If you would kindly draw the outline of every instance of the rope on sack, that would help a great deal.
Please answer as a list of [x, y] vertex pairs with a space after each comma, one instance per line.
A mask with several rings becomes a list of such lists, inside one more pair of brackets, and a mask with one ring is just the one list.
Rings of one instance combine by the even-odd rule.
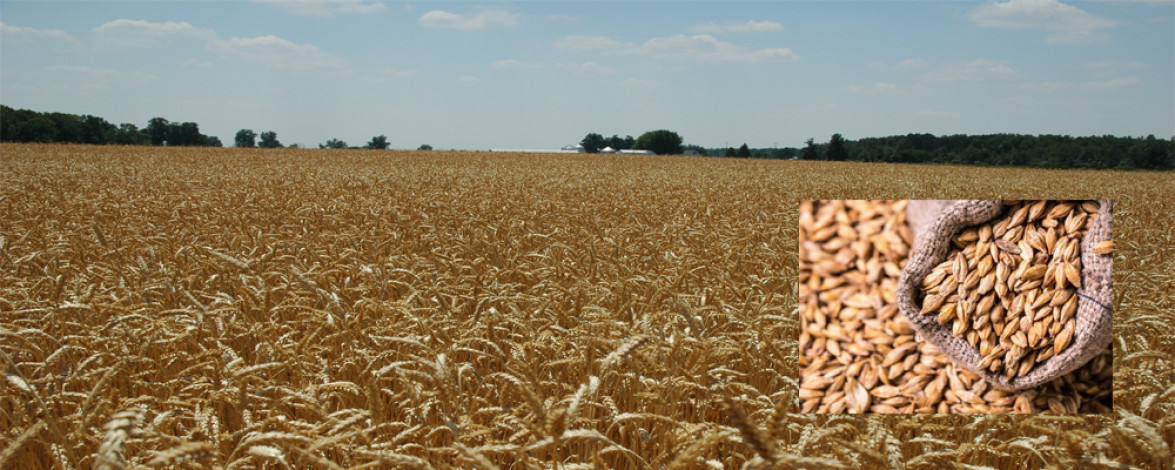
[[1079, 291], [1074, 292], [1081, 298], [1089, 301], [1094, 303], [1101, 307], [1105, 310], [1111, 313], [1114, 312], [1112, 308], [1103, 304], [1091, 297]]

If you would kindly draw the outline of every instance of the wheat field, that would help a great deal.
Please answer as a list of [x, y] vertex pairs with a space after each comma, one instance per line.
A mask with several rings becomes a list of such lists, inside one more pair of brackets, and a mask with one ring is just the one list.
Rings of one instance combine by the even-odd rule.
[[[17, 469], [132, 468], [302, 469], [433, 468], [912, 468], [1170, 468], [1175, 437], [1175, 201], [1175, 180], [1170, 173], [1063, 171], [673, 157], [424, 152], [143, 148], [3, 144], [0, 148], [0, 367], [0, 467]], [[797, 216], [801, 199], [1114, 199], [1115, 326], [1112, 413], [1092, 415], [849, 415], [802, 413], [798, 364]]]

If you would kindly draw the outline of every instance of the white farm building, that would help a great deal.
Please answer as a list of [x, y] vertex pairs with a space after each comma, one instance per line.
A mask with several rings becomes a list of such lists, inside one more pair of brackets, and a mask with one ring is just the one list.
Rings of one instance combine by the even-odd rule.
[[[527, 153], [586, 153], [586, 149], [581, 145], [567, 145], [557, 150], [547, 149], [518, 149], [496, 148], [491, 148], [489, 152], [504, 152]], [[623, 154], [646, 155], [654, 155], [655, 153], [649, 150], [637, 150], [631, 149], [621, 150], [617, 150], [610, 147], [605, 147], [598, 152], [604, 154]]]
[[600, 153], [605, 154], [629, 154], [648, 155], [652, 155], [655, 153], [649, 150], [635, 150], [631, 149], [619, 150], [614, 149], [609, 146], [600, 150]]

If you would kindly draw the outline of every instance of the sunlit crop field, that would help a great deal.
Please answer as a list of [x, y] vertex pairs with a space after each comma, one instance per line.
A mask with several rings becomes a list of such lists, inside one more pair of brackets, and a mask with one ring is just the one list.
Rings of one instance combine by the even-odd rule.
[[[1175, 430], [1175, 179], [1170, 173], [1060, 171], [675, 157], [367, 151], [191, 149], [5, 145], [0, 146], [0, 362], [8, 377], [0, 386], [0, 468], [235, 468], [881, 468], [1169, 468]], [[799, 413], [796, 216], [800, 199], [1113, 199], [1114, 207], [1115, 328], [1113, 413], [1097, 415], [971, 415], [859, 416]]]

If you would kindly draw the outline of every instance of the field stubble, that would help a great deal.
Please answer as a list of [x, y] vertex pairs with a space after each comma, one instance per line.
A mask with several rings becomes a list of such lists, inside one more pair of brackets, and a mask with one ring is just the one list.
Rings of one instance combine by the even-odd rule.
[[[0, 461], [12, 468], [146, 467], [233, 468], [681, 468], [759, 466], [830, 468], [877, 466], [936, 468], [959, 461], [974, 468], [1041, 468], [1047, 465], [1160, 468], [1168, 462], [1175, 431], [1172, 378], [1175, 232], [1171, 174], [1021, 170], [657, 157], [286, 150], [182, 149], [3, 145], [0, 160], [0, 356], [7, 376], [0, 388]], [[857, 199], [862, 197], [1115, 199], [1115, 414], [1094, 416], [842, 416], [799, 413], [796, 225], [800, 198]]]

